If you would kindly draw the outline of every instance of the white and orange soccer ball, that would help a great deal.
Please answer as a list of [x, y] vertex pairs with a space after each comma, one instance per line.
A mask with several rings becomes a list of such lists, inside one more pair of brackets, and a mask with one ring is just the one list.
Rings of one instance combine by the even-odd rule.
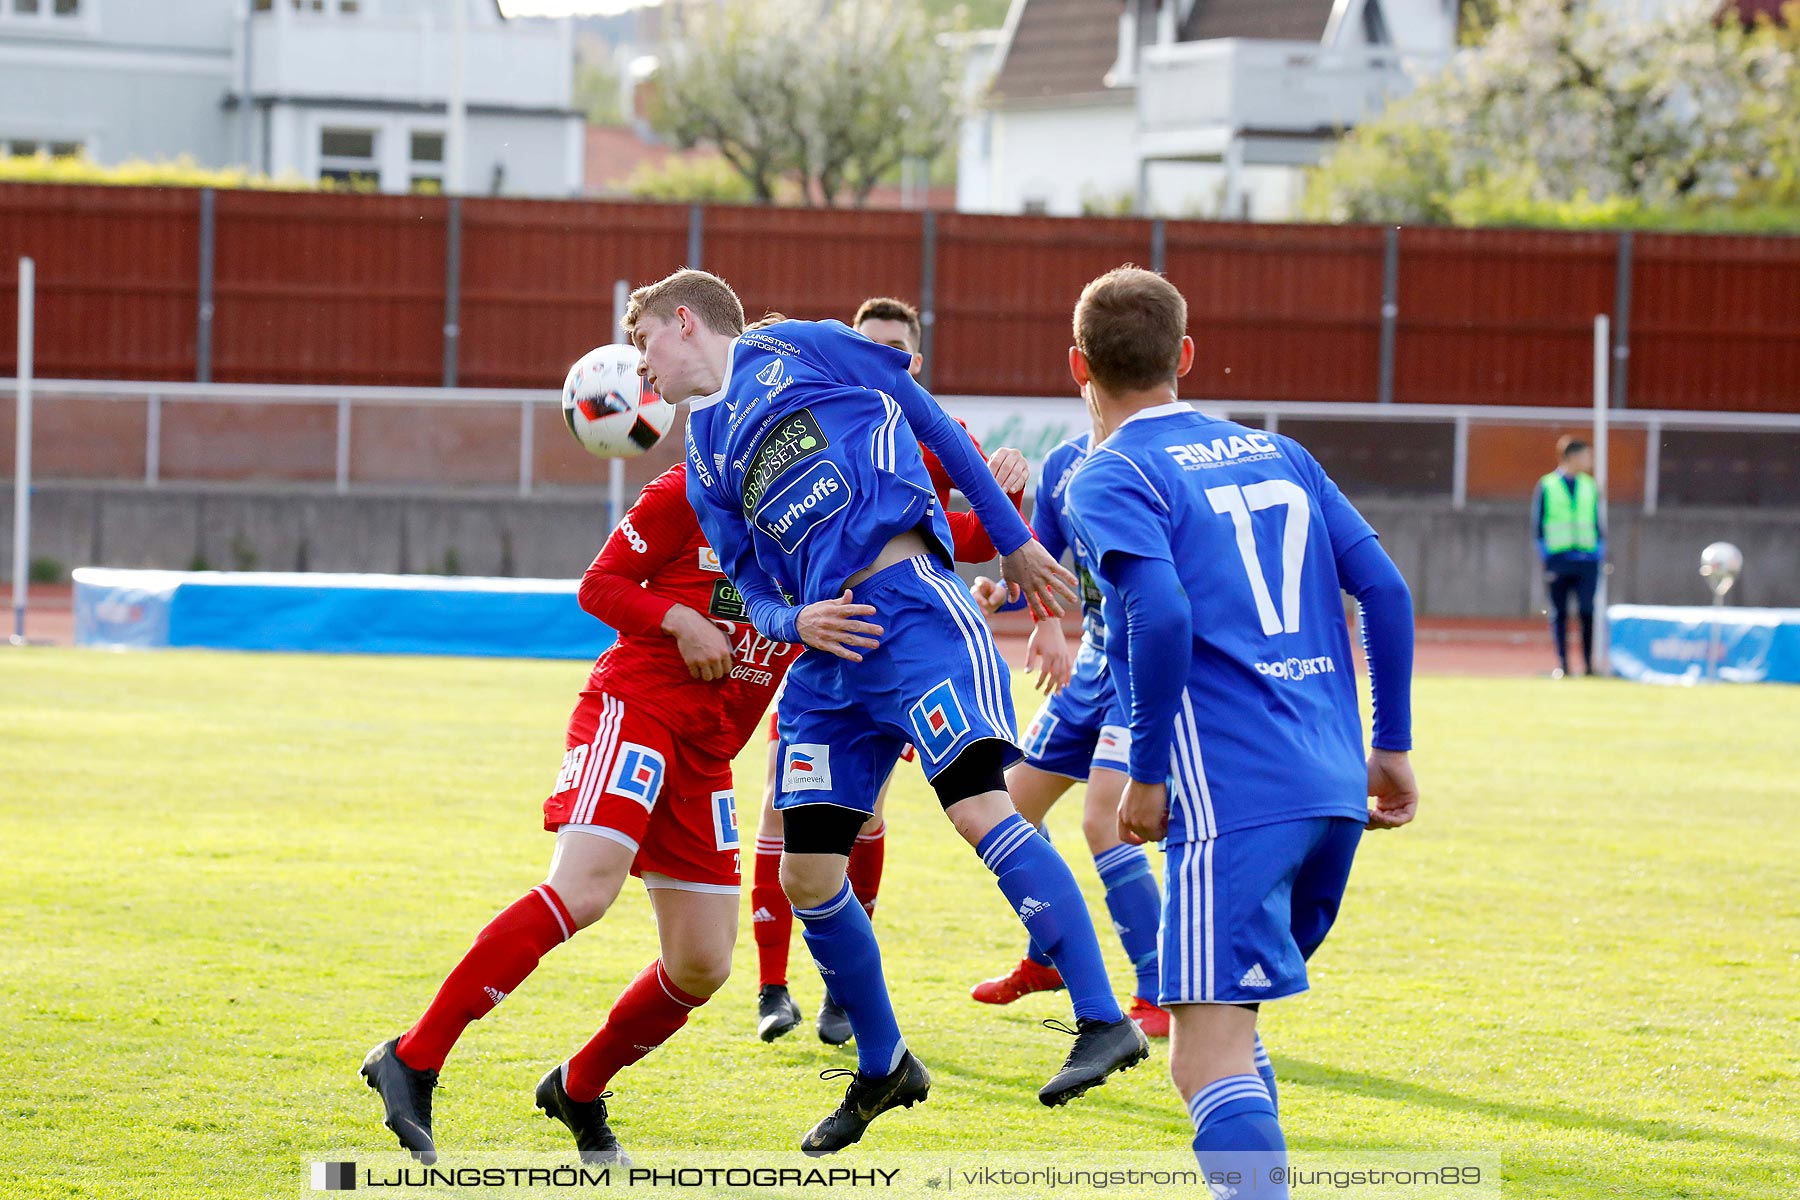
[[641, 355], [636, 348], [625, 343], [599, 347], [582, 356], [570, 369], [562, 391], [562, 410], [565, 423], [578, 442], [589, 452], [600, 458], [623, 458], [639, 456], [657, 444], [673, 424], [676, 407], [644, 388], [638, 371]]

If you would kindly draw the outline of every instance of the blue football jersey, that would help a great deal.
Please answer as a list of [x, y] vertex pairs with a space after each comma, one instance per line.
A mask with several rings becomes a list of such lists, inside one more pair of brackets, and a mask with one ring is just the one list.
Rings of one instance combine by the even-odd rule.
[[688, 494], [702, 527], [761, 633], [792, 642], [796, 607], [841, 595], [845, 579], [871, 564], [892, 537], [917, 527], [946, 565], [952, 563], [951, 534], [920, 452], [921, 440], [933, 450], [965, 493], [1003, 555], [1018, 548], [1032, 535], [983, 464], [970, 438], [907, 373], [911, 356], [858, 335], [840, 322], [787, 321], [744, 334], [732, 343], [721, 389], [691, 403], [687, 426]]
[[[1360, 714], [1337, 559], [1374, 532], [1305, 449], [1290, 439], [1205, 415], [1175, 402], [1129, 418], [1089, 455], [1068, 486], [1068, 504], [1079, 539], [1096, 565], [1108, 613], [1122, 618], [1123, 603], [1108, 577], [1108, 555], [1123, 554], [1171, 562], [1192, 610], [1192, 658], [1172, 737], [1169, 840], [1179, 842], [1208, 839], [1237, 829], [1316, 816], [1367, 817], [1367, 781]], [[1128, 693], [1127, 637], [1119, 623], [1108, 652], [1122, 695]]]
[[1083, 545], [1075, 536], [1066, 503], [1067, 488], [1087, 456], [1091, 434], [1082, 433], [1059, 444], [1050, 451], [1042, 465], [1034, 502], [1033, 528], [1039, 540], [1052, 555], [1060, 560], [1066, 547], [1073, 553], [1080, 592], [1084, 649], [1105, 652], [1106, 632], [1102, 616], [1102, 595]]

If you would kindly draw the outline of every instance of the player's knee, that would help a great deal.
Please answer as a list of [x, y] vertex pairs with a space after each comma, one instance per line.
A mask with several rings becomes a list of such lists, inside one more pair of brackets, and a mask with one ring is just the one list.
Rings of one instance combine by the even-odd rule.
[[837, 856], [819, 855], [784, 855], [780, 870], [780, 880], [783, 891], [789, 902], [796, 909], [817, 907], [832, 899], [842, 887], [846, 877], [844, 863], [833, 861]]
[[1117, 827], [1117, 812], [1096, 806], [1084, 809], [1082, 829], [1089, 850], [1092, 855], [1098, 855], [1120, 844]]
[[719, 990], [729, 977], [732, 964], [730, 946], [716, 949], [704, 950], [689, 950], [663, 955], [663, 968], [675, 986], [693, 996], [709, 997]]
[[609, 872], [595, 871], [577, 874], [567, 873], [555, 875], [548, 881], [562, 901], [578, 930], [594, 924], [602, 918], [617, 898], [622, 886], [622, 878]]

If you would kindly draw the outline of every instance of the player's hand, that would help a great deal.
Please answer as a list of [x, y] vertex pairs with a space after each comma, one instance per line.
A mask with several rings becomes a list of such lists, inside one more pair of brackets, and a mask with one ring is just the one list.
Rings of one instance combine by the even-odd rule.
[[1072, 674], [1074, 659], [1069, 649], [1067, 636], [1059, 621], [1046, 621], [1035, 624], [1027, 642], [1025, 669], [1027, 673], [1038, 672], [1037, 689], [1047, 695], [1052, 694], [1068, 684]]
[[678, 604], [670, 608], [661, 625], [663, 632], [675, 638], [679, 651], [692, 678], [710, 681], [725, 678], [732, 668], [732, 648], [728, 637], [707, 618], [692, 608]]
[[989, 456], [987, 464], [996, 482], [1005, 494], [1012, 496], [1022, 492], [1030, 476], [1029, 464], [1021, 451], [1011, 447], [1000, 447]]
[[1034, 537], [1002, 559], [1002, 574], [1008, 585], [1008, 599], [1016, 599], [1022, 592], [1034, 617], [1040, 620], [1061, 616], [1063, 612], [1062, 601], [1075, 602], [1078, 598], [1075, 576], [1053, 559], [1041, 544]]
[[1416, 814], [1419, 798], [1417, 787], [1407, 752], [1371, 750], [1367, 763], [1369, 796], [1374, 802], [1370, 807], [1366, 828], [1371, 831], [1397, 828], [1410, 822]]
[[1122, 841], [1136, 846], [1166, 837], [1168, 822], [1168, 797], [1166, 784], [1148, 784], [1130, 780], [1125, 787], [1117, 811], [1117, 831]]
[[976, 576], [970, 586], [970, 594], [979, 608], [988, 616], [997, 614], [1008, 599], [1008, 589], [999, 582], [984, 576]]
[[881, 626], [857, 619], [875, 614], [874, 606], [853, 603], [853, 593], [847, 587], [840, 598], [809, 604], [801, 610], [798, 620], [799, 635], [807, 646], [824, 651], [853, 662], [861, 662], [863, 656], [851, 648], [873, 649], [879, 645], [878, 637], [885, 632]]

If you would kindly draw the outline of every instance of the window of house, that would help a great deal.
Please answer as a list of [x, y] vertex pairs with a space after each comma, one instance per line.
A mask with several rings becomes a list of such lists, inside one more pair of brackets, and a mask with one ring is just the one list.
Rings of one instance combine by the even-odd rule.
[[83, 152], [82, 142], [69, 140], [50, 140], [31, 138], [0, 138], [0, 157], [33, 157], [41, 154], [51, 157], [71, 157], [79, 155]]
[[415, 131], [410, 134], [410, 168], [409, 189], [414, 192], [439, 193], [443, 190], [443, 167], [445, 155], [445, 135], [440, 131]]
[[0, 0], [0, 17], [9, 17], [50, 21], [77, 18], [82, 15], [82, 0]]
[[371, 129], [328, 127], [321, 130], [320, 141], [319, 178], [357, 187], [378, 188], [380, 183], [380, 170], [377, 158], [377, 132]]
[[325, 0], [291, 0], [291, 7], [297, 12], [323, 13], [325, 9]]
[[274, 6], [274, 0], [253, 0], [253, 10], [257, 12], [269, 12], [273, 10]]

